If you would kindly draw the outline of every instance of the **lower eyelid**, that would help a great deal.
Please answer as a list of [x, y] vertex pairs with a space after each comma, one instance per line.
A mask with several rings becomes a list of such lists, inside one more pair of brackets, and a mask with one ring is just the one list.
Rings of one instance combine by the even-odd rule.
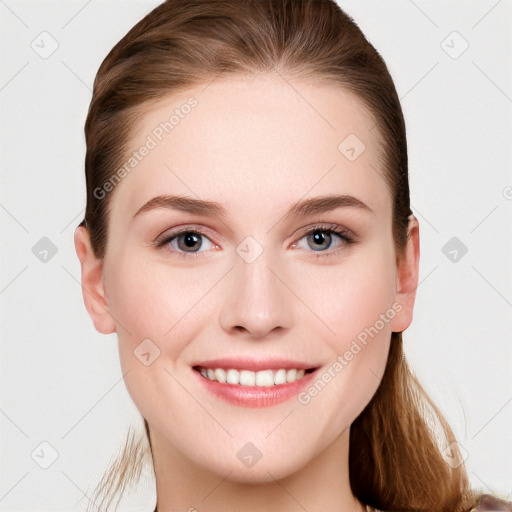
[[317, 251], [311, 250], [310, 252], [314, 253], [317, 255], [329, 255], [334, 253], [353, 243], [354, 241], [349, 235], [342, 232], [339, 233], [333, 230], [329, 230], [313, 229], [300, 237], [297, 242], [293, 244], [293, 247], [297, 247], [298, 243], [311, 234], [315, 232], [321, 231], [326, 232], [333, 236], [337, 237], [340, 241], [338, 247], [333, 248], [329, 248], [325, 250], [321, 251]]
[[[317, 251], [311, 250], [312, 253], [316, 253], [317, 256], [328, 255], [335, 253], [343, 247], [349, 245], [354, 242], [353, 237], [348, 233], [340, 229], [339, 232], [332, 228], [318, 226], [310, 229], [301, 235], [291, 246], [296, 247], [297, 243], [309, 235], [315, 232], [322, 232], [337, 236], [342, 242], [340, 247], [333, 249], [328, 249], [324, 251]], [[219, 247], [207, 234], [195, 229], [185, 229], [185, 230], [167, 235], [160, 240], [157, 239], [154, 243], [159, 247], [166, 246], [181, 235], [192, 233], [207, 239], [211, 243], [213, 248], [217, 248]], [[186, 252], [173, 249], [172, 247], [172, 252], [185, 257], [198, 257], [201, 253], [209, 251]]]
[[[179, 232], [165, 237], [162, 241], [156, 243], [159, 246], [163, 246], [170, 245], [170, 243], [181, 236], [185, 234], [194, 234], [199, 237], [206, 239], [213, 247], [217, 247], [217, 244], [214, 243], [209, 236], [203, 233], [196, 231], [187, 230], [185, 231]], [[192, 255], [199, 254], [207, 251], [202, 251], [192, 252], [188, 253], [183, 251], [178, 251], [173, 248], [173, 252], [176, 252], [180, 254]]]

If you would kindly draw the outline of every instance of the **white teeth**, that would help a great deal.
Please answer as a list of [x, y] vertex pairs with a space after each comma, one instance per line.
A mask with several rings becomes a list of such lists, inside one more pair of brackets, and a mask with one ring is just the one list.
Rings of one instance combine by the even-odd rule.
[[255, 373], [255, 378], [256, 382], [255, 382], [257, 386], [273, 386], [274, 384], [274, 372], [271, 370], [262, 370], [264, 371], [259, 371]]
[[239, 373], [239, 384], [246, 386], [254, 386], [256, 378], [255, 377], [255, 372], [246, 370], [241, 370]]
[[286, 375], [286, 379], [288, 383], [290, 382], [294, 382], [296, 379], [297, 370], [295, 369], [288, 369]]
[[287, 383], [286, 382], [286, 370], [284, 369], [280, 369], [274, 373], [274, 384], [278, 385]]
[[[226, 378], [227, 383], [232, 384], [238, 384], [239, 382], [239, 374], [238, 370], [234, 369], [229, 369], [227, 372], [227, 380]], [[215, 379], [210, 379], [213, 380]]]
[[231, 369], [226, 370], [221, 368], [211, 369], [200, 368], [199, 370], [202, 375], [210, 380], [217, 381], [221, 383], [235, 384], [245, 386], [256, 386], [265, 387], [284, 384], [294, 382], [303, 378], [305, 374], [305, 369], [287, 369], [255, 371]]
[[214, 375], [216, 380], [222, 383], [225, 383], [227, 378], [225, 370], [220, 368], [218, 368], [214, 370]]

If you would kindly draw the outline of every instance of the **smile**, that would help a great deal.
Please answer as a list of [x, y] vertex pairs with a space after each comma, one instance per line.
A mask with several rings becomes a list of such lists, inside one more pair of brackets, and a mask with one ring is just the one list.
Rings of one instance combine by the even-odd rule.
[[265, 369], [261, 366], [258, 370], [231, 368], [209, 368], [199, 365], [193, 367], [193, 372], [197, 377], [199, 385], [209, 394], [224, 401], [236, 406], [258, 408], [272, 406], [289, 400], [298, 395], [315, 377], [319, 368], [285, 368]]
[[224, 384], [230, 384], [244, 386], [250, 386], [267, 387], [283, 385], [287, 383], [292, 383], [300, 380], [304, 377], [306, 373], [311, 373], [314, 369], [279, 369], [275, 370], [269, 369], [257, 371], [245, 370], [216, 368], [216, 369], [200, 367], [193, 368], [202, 374], [207, 379]]

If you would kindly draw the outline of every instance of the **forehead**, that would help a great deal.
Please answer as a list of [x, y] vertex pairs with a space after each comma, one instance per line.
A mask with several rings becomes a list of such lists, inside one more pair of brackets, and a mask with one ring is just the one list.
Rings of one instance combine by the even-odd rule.
[[385, 211], [390, 208], [386, 184], [383, 178], [378, 134], [374, 119], [356, 96], [340, 87], [307, 81], [294, 81], [269, 76], [250, 79], [215, 80], [166, 97], [147, 108], [133, 128], [126, 162], [131, 161], [115, 195], [121, 198], [119, 207], [132, 214], [145, 202], [158, 194], [180, 194], [223, 202], [227, 210], [259, 213], [262, 207], [277, 211], [304, 196], [338, 193], [352, 193], [377, 210]]

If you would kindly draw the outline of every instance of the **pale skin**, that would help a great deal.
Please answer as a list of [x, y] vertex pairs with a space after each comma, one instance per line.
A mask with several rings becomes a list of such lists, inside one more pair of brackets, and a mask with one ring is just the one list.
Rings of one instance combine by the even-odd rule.
[[[348, 459], [350, 426], [375, 393], [386, 365], [391, 333], [404, 331], [411, 324], [419, 269], [419, 225], [411, 216], [407, 247], [397, 266], [392, 235], [392, 199], [383, 177], [375, 124], [358, 98], [335, 86], [265, 75], [252, 79], [219, 79], [170, 96], [150, 108], [138, 122], [130, 147], [134, 150], [144, 144], [148, 135], [193, 95], [198, 105], [121, 181], [113, 193], [105, 259], [94, 258], [86, 227], [75, 231], [75, 246], [81, 265], [84, 302], [98, 332], [118, 334], [120, 359], [127, 389], [150, 428], [157, 486], [158, 511], [248, 511], [287, 512], [309, 510], [332, 512], [364, 510], [350, 490]], [[308, 404], [300, 404], [296, 397], [271, 407], [251, 408], [236, 406], [200, 389], [191, 366], [195, 361], [234, 356], [291, 358], [308, 362], [326, 372], [357, 336], [396, 304], [395, 314]], [[133, 216], [147, 201], [165, 193], [218, 202], [226, 211], [225, 219], [158, 207]], [[371, 210], [349, 206], [301, 217], [284, 215], [296, 201], [333, 194], [348, 194], [365, 203]], [[204, 230], [195, 249], [186, 249], [182, 236], [159, 248], [151, 243], [160, 235], [178, 227]], [[307, 230], [317, 224], [342, 227], [356, 234], [356, 243], [349, 244], [326, 228], [319, 228], [328, 239], [319, 251]], [[367, 149], [352, 162], [337, 147], [350, 134], [356, 134]], [[133, 353], [144, 339], [151, 339], [161, 354], [147, 367]], [[249, 264], [235, 249], [250, 235], [262, 249], [261, 255]], [[255, 465], [247, 468], [236, 455], [247, 442], [253, 443], [263, 455]]]

